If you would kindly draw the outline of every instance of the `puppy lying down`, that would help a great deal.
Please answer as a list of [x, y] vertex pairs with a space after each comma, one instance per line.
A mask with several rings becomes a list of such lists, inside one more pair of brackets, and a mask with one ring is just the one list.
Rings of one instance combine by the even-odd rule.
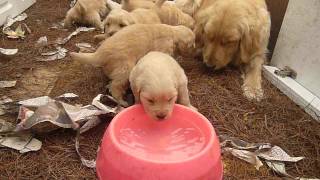
[[171, 56], [174, 52], [182, 54], [180, 55], [188, 54], [189, 50], [194, 47], [195, 37], [192, 31], [188, 28], [184, 26], [172, 26], [161, 24], [148, 25], [146, 24], [134, 24], [123, 29], [110, 38], [106, 39], [96, 51], [95, 53], [70, 53], [71, 58], [85, 64], [90, 64], [97, 67], [102, 67], [104, 72], [111, 80], [111, 84], [110, 88], [112, 96], [122, 105], [127, 106], [128, 104], [123, 100], [123, 96], [129, 85], [129, 75], [133, 67], [134, 67], [138, 60], [151, 51], [158, 51], [170, 54]]
[[[160, 19], [163, 24], [174, 25], [183, 25], [188, 27], [192, 29], [194, 25], [194, 19], [189, 15], [185, 13], [177, 7], [172, 3], [168, 3], [167, 0], [156, 0], [156, 4], [151, 1], [135, 0], [124, 0], [122, 3], [122, 9], [129, 11], [129, 12], [134, 10], [138, 8], [142, 8], [151, 9], [155, 11], [158, 15]], [[144, 3], [139, 3], [139, 2], [143, 2]]]
[[133, 92], [135, 99], [135, 103], [141, 103], [149, 116], [156, 120], [161, 120], [166, 119], [171, 116], [172, 111], [174, 105], [176, 101], [180, 104], [184, 105], [196, 110], [190, 103], [188, 89], [187, 87], [188, 81], [184, 71], [176, 61], [170, 56], [161, 52], [156, 52], [152, 51], [154, 52], [150, 52], [142, 58], [138, 62], [131, 71], [129, 80], [131, 88]]
[[71, 27], [73, 22], [90, 25], [94, 26], [98, 29], [103, 29], [101, 22], [101, 17], [106, 15], [108, 13], [108, 9], [107, 9], [105, 0], [78, 0], [75, 5], [74, 7], [73, 7], [67, 12], [66, 17], [64, 20], [64, 25], [67, 29]]

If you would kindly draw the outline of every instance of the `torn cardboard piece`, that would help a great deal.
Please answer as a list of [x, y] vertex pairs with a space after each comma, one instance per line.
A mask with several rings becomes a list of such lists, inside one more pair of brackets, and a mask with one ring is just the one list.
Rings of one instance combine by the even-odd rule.
[[76, 94], [72, 93], [67, 93], [63, 94], [57, 97], [58, 99], [62, 98], [69, 99], [74, 99], [80, 97]]
[[0, 53], [6, 55], [10, 56], [11, 55], [15, 55], [18, 51], [18, 49], [8, 49], [0, 48]]
[[41, 36], [43, 37], [40, 37], [37, 41], [35, 45], [37, 47], [44, 47], [48, 45], [48, 40], [46, 36]]
[[31, 129], [33, 132], [38, 133], [43, 133], [52, 131], [57, 129], [61, 127], [64, 128], [70, 128], [77, 129], [79, 125], [72, 121], [63, 107], [62, 103], [61, 102], [53, 101], [54, 102], [50, 102], [45, 105], [41, 106], [39, 106], [37, 110], [29, 117], [25, 114], [30, 111], [26, 110], [23, 106], [19, 109], [21, 109], [19, 113], [19, 120], [21, 120], [19, 124], [17, 124], [15, 131], [17, 132], [26, 130]]
[[256, 154], [256, 153], [245, 150], [240, 150], [232, 148], [223, 148], [224, 152], [228, 152], [232, 154], [232, 155], [249, 163], [255, 166], [255, 167], [258, 171], [260, 167], [264, 165], [263, 164], [260, 160]]
[[42, 56], [48, 56], [45, 58], [40, 58], [36, 61], [48, 61], [59, 60], [65, 58], [66, 54], [68, 51], [68, 50], [64, 48], [57, 46], [59, 47], [56, 47], [57, 50], [56, 51], [52, 51], [45, 53], [41, 53]]
[[122, 110], [124, 108], [119, 106], [118, 105], [118, 104], [114, 98], [108, 95], [98, 94], [93, 100], [91, 104], [104, 111], [107, 113], [111, 113], [116, 114]]
[[33, 136], [29, 133], [20, 133], [22, 134], [11, 133], [14, 128], [14, 126], [10, 123], [0, 119], [0, 147], [6, 147], [17, 150], [21, 153], [25, 153], [31, 151], [37, 151], [41, 149], [42, 143], [42, 142], [32, 137]]
[[276, 161], [266, 161], [266, 163], [268, 166], [270, 168], [275, 172], [280, 175], [284, 177], [287, 177], [291, 179], [300, 180], [320, 180], [320, 179], [316, 178], [307, 178], [299, 177], [295, 177], [287, 173], [286, 170], [285, 163]]
[[18, 104], [28, 107], [38, 107], [43, 106], [49, 103], [50, 102], [51, 102], [55, 101], [48, 96], [40, 96], [42, 97], [38, 97], [25, 100], [19, 101]]
[[[89, 105], [81, 107], [75, 106], [69, 104], [54, 100], [47, 96], [40, 97], [17, 102], [21, 105], [18, 118], [20, 121], [16, 128], [16, 131], [21, 131], [29, 129], [36, 133], [40, 133], [49, 132], [55, 130], [59, 128], [71, 128], [76, 129], [85, 122], [89, 123], [80, 131], [84, 132], [95, 126], [102, 121], [97, 120], [98, 115], [111, 113], [115, 115], [118, 111], [119, 107], [110, 107], [100, 102], [102, 100], [107, 102], [112, 105], [113, 99], [108, 101], [109, 96], [98, 95], [94, 100], [95, 104], [98, 104], [99, 107], [93, 105]], [[38, 107], [34, 113], [26, 107]]]
[[220, 136], [219, 136], [221, 140], [221, 146], [227, 146], [228, 143], [230, 143], [232, 147], [242, 150], [258, 149], [271, 148], [271, 144], [269, 143], [249, 143], [243, 140], [237, 139], [238, 138], [229, 137], [222, 135]]
[[91, 168], [95, 168], [96, 166], [96, 162], [93, 158], [93, 160], [88, 160], [82, 156], [79, 149], [80, 149], [79, 143], [80, 131], [78, 128], [76, 137], [75, 142], [75, 148], [77, 153], [80, 158], [81, 161], [84, 166]]
[[[306, 178], [294, 177], [290, 175], [286, 172], [285, 166], [285, 162], [297, 162], [305, 158], [303, 157], [292, 157], [286, 153], [283, 149], [278, 146], [274, 146], [269, 143], [249, 143], [240, 139], [226, 136], [221, 134], [220, 138], [221, 142], [220, 144], [223, 152], [229, 152], [234, 156], [247, 162], [254, 165], [258, 171], [263, 164], [260, 160], [264, 160], [268, 166], [270, 168], [274, 171], [280, 175], [290, 178], [295, 179], [308, 179]], [[249, 150], [253, 150], [255, 152], [247, 151]], [[233, 146], [231, 148], [226, 146]]]
[[67, 31], [67, 29], [64, 29], [64, 23], [62, 20], [61, 22], [55, 23], [53, 23], [51, 27], [48, 29], [61, 29]]
[[0, 88], [7, 88], [14, 87], [15, 86], [17, 81], [15, 80], [13, 81], [0, 81]]
[[297, 162], [305, 158], [303, 157], [292, 157], [288, 155], [285, 151], [278, 146], [273, 146], [272, 148], [266, 151], [259, 151], [258, 156], [258, 157], [262, 158], [266, 160], [273, 161], [290, 162]]
[[79, 52], [89, 52], [87, 53], [94, 52], [96, 50], [93, 46], [92, 48], [92, 45], [88, 43], [76, 43], [76, 45], [79, 49]]
[[19, 24], [15, 30], [10, 30], [12, 29], [8, 28], [4, 30], [3, 29], [3, 33], [7, 35], [8, 38], [15, 39], [20, 39], [18, 38], [23, 39], [25, 36], [25, 32], [22, 28], [21, 24]]
[[92, 31], [96, 28], [81, 27], [78, 28], [68, 36], [66, 38], [62, 39], [60, 38], [56, 40], [56, 43], [60, 45], [64, 45], [65, 44], [74, 36], [75, 36], [81, 32], [85, 32]]
[[3, 26], [3, 31], [10, 27], [11, 26], [16, 22], [19, 22], [24, 20], [28, 17], [26, 13], [23, 13], [18, 16], [14, 18], [10, 17], [8, 17], [6, 22]]

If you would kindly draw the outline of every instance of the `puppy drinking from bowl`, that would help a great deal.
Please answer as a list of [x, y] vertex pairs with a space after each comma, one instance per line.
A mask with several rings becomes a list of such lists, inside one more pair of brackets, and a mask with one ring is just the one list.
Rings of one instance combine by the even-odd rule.
[[198, 110], [191, 105], [189, 98], [189, 94], [187, 86], [188, 82], [187, 78], [184, 71], [178, 63], [170, 56], [161, 52], [157, 52], [153, 51], [142, 57], [136, 65], [131, 71], [129, 80], [131, 88], [133, 92], [135, 99], [135, 103], [141, 103], [149, 116], [156, 120], [162, 120], [166, 119], [171, 116], [171, 115], [175, 102], [186, 106], [196, 110]]
[[66, 28], [70, 28], [74, 22], [89, 25], [95, 26], [98, 29], [103, 29], [103, 27], [101, 23], [101, 17], [105, 16], [108, 12], [108, 11], [105, 0], [78, 0], [75, 5], [74, 7], [73, 7], [67, 12], [66, 17], [64, 20], [64, 25]]
[[129, 86], [129, 75], [133, 67], [134, 67], [138, 60], [151, 51], [160, 51], [172, 55], [176, 53], [189, 56], [190, 51], [194, 48], [195, 41], [195, 37], [192, 30], [184, 26], [171, 26], [163, 24], [154, 24], [150, 25], [146, 24], [135, 24], [124, 28], [120, 31], [104, 41], [95, 53], [70, 53], [71, 58], [85, 64], [90, 64], [96, 67], [102, 67], [104, 72], [111, 80], [111, 84], [110, 88], [112, 96], [123, 106], [128, 106], [128, 104], [123, 98], [124, 95]]

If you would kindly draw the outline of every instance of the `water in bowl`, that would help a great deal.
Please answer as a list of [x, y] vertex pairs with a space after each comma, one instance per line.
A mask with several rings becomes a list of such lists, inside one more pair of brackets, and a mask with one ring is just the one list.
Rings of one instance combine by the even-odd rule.
[[140, 127], [132, 125], [126, 126], [120, 129], [118, 139], [121, 145], [127, 151], [134, 154], [139, 157], [144, 159], [148, 159], [158, 161], [177, 161], [189, 158], [198, 153], [204, 148], [206, 141], [205, 137], [198, 127], [191, 123], [187, 121], [181, 121], [181, 123], [176, 124], [168, 122], [155, 122], [150, 121], [145, 123], [144, 126]]

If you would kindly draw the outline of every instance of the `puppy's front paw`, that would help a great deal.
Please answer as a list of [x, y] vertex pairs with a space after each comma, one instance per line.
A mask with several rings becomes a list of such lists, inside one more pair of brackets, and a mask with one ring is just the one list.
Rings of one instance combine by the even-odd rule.
[[262, 100], [263, 96], [263, 92], [262, 88], [250, 86], [245, 84], [242, 87], [243, 93], [246, 98], [250, 100], [254, 100], [258, 101], [258, 102]]

